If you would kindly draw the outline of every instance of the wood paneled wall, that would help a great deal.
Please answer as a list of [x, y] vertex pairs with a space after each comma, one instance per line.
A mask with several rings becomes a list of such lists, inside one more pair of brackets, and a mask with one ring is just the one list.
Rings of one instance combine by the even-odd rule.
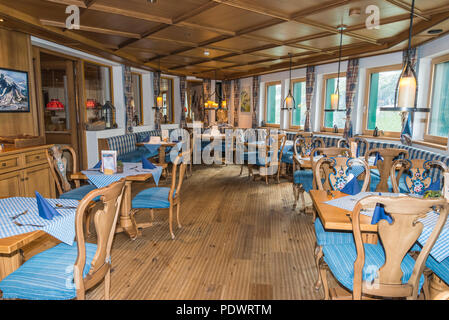
[[25, 34], [0, 28], [0, 68], [5, 68], [19, 70], [28, 72], [30, 103], [30, 112], [26, 113], [0, 113], [0, 136], [7, 136], [20, 134], [39, 135], [38, 116], [36, 100], [34, 74], [32, 56], [32, 48], [30, 36]]

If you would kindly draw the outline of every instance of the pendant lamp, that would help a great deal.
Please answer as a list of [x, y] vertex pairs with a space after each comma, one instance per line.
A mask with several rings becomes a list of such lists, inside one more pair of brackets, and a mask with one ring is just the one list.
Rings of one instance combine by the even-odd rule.
[[286, 110], [290, 111], [294, 109], [296, 109], [296, 103], [292, 93], [292, 79], [291, 75], [292, 67], [292, 55], [293, 54], [289, 53], [290, 60], [289, 77], [289, 90], [288, 94], [283, 103], [281, 110]]

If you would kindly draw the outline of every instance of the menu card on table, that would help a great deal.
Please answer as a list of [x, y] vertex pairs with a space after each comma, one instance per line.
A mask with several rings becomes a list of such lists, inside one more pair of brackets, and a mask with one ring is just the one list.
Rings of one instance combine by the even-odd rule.
[[164, 130], [161, 131], [162, 136], [162, 140], [164, 141], [168, 141], [169, 139], [169, 130], [164, 129]]
[[101, 170], [104, 174], [109, 175], [111, 175], [117, 172], [117, 151], [107, 150], [103, 150], [101, 153], [101, 157], [102, 163]]

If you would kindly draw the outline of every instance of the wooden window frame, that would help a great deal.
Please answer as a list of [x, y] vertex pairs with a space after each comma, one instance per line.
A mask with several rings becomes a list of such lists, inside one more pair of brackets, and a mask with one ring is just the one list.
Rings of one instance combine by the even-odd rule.
[[[305, 127], [300, 125], [298, 126], [293, 125], [293, 111], [292, 111], [290, 112], [289, 113], [289, 124], [290, 128], [294, 129], [303, 130], [304, 128]], [[303, 77], [305, 78], [302, 78], [292, 79], [291, 83], [292, 93], [294, 97], [294, 85], [297, 83], [301, 82], [305, 82], [306, 84], [306, 91], [307, 89], [307, 78]]]
[[[268, 87], [275, 85], [281, 85], [281, 95], [282, 93], [282, 81], [271, 81], [273, 82], [269, 82], [265, 83], [265, 93], [264, 112], [264, 118], [265, 126], [267, 127], [280, 128], [280, 124], [268, 124], [267, 121], [268, 100]], [[282, 96], [281, 98], [281, 105], [282, 103]], [[282, 104], [281, 107], [282, 109]], [[280, 116], [281, 118], [281, 113]]]
[[[320, 132], [327, 133], [334, 133], [334, 129], [332, 128], [325, 128], [325, 114], [326, 100], [327, 80], [338, 77], [338, 73], [330, 73], [332, 74], [327, 74], [323, 75], [323, 83], [321, 95], [322, 96], [321, 111]], [[346, 72], [340, 72], [340, 76], [341, 78], [345, 78], [346, 76]], [[344, 132], [344, 128], [340, 128], [342, 129], [338, 129], [338, 133], [342, 133]]]
[[[431, 64], [430, 81], [429, 86], [428, 101], [428, 105], [431, 110], [432, 108], [433, 103], [434, 81], [435, 71], [436, 65], [447, 62], [449, 62], [449, 53], [432, 59]], [[447, 146], [448, 142], [448, 138], [446, 137], [433, 136], [428, 134], [430, 121], [431, 111], [427, 115], [425, 122], [424, 141], [435, 144]]]
[[[368, 136], [373, 136], [374, 130], [368, 130], [367, 126], [368, 122], [370, 97], [371, 82], [371, 78], [372, 74], [376, 73], [394, 71], [401, 71], [403, 67], [401, 64], [394, 64], [396, 65], [391, 65], [378, 67], [367, 69], [366, 79], [365, 86], [365, 92], [363, 112], [363, 135]], [[400, 138], [401, 132], [384, 131], [384, 137], [396, 138]]]
[[[143, 95], [142, 74], [140, 73], [135, 72], [131, 72], [131, 75], [137, 75], [139, 79], [139, 88], [140, 92], [139, 96], [140, 102], [140, 122], [138, 126], [143, 126], [144, 124], [143, 99]], [[134, 91], [133, 93], [133, 97], [134, 99], [136, 98], [134, 95]]]
[[[168, 92], [168, 94], [171, 94], [171, 102], [172, 102], [170, 107], [171, 111], [170, 113], [170, 117], [167, 124], [174, 124], [175, 122], [174, 103], [174, 79], [170, 77], [162, 76], [161, 77], [161, 82], [163, 78], [164, 79], [171, 82], [171, 86], [168, 87], [171, 87], [171, 92]], [[163, 92], [161, 89], [161, 96]]]

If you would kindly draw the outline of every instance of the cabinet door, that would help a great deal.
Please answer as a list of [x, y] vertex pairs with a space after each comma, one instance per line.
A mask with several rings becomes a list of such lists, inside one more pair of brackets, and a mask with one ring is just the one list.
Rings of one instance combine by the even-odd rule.
[[23, 196], [22, 184], [23, 186], [23, 175], [22, 171], [13, 172], [4, 174], [0, 174], [0, 198], [14, 197]]
[[50, 198], [55, 198], [55, 191], [53, 181], [51, 176], [50, 169], [48, 165], [42, 165], [33, 167], [24, 170], [24, 184], [25, 188], [24, 192], [26, 197], [35, 197], [35, 191], [38, 191], [43, 197]]

